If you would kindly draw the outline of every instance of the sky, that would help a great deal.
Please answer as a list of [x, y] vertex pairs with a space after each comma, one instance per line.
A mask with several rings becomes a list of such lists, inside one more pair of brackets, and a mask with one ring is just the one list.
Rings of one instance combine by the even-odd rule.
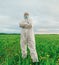
[[20, 26], [19, 28], [19, 24], [23, 18], [24, 11], [25, 13], [26, 11], [30, 13], [30, 16], [33, 20], [34, 28], [34, 32], [37, 33], [56, 33], [57, 34], [58, 33], [59, 35], [59, 0], [0, 0], [0, 33], [20, 33], [21, 31]]

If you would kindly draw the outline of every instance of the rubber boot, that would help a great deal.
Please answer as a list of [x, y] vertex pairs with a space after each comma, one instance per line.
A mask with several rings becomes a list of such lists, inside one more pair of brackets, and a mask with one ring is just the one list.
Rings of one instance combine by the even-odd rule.
[[32, 65], [40, 65], [40, 63], [38, 62], [33, 62]]

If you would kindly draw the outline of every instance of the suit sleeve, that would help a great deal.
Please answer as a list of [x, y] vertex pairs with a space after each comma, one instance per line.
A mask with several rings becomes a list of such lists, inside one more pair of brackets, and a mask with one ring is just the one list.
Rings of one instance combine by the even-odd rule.
[[24, 25], [25, 28], [30, 28], [28, 29], [32, 28], [32, 20], [30, 20], [29, 23], [25, 23], [25, 27]]
[[26, 23], [22, 22], [20, 23], [20, 27], [23, 28], [24, 28], [28, 29], [29, 27], [29, 29], [32, 28], [32, 20], [29, 20], [29, 23], [24, 22]]
[[24, 22], [23, 21], [19, 23], [19, 27], [24, 28]]

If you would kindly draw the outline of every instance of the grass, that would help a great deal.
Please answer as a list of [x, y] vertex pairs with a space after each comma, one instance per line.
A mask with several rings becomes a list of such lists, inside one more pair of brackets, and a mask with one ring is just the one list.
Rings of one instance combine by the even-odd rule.
[[[29, 52], [29, 49], [28, 52], [28, 58], [24, 59], [21, 58], [21, 54], [20, 43], [20, 35], [19, 34], [15, 35], [17, 34], [9, 34], [11, 35], [7, 34], [1, 34], [0, 37], [0, 65], [21, 65], [21, 60], [23, 63], [22, 65], [30, 65], [31, 61], [32, 62]], [[59, 65], [59, 35], [57, 34], [37, 34], [36, 36], [35, 34], [36, 46], [36, 47], [39, 59], [40, 63], [40, 65]]]

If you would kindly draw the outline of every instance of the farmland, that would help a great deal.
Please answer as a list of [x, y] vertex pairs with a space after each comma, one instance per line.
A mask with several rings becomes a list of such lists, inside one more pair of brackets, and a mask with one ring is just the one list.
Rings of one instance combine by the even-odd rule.
[[[21, 55], [20, 42], [20, 35], [18, 34], [1, 34], [0, 37], [0, 65], [21, 65], [21, 62], [23, 62], [23, 64], [22, 65], [30, 65], [32, 61], [29, 53], [30, 52], [28, 48], [28, 57], [26, 59], [22, 59]], [[39, 59], [40, 63], [40, 65], [59, 65], [59, 34], [36, 34], [35, 37], [36, 43], [36, 47]]]

